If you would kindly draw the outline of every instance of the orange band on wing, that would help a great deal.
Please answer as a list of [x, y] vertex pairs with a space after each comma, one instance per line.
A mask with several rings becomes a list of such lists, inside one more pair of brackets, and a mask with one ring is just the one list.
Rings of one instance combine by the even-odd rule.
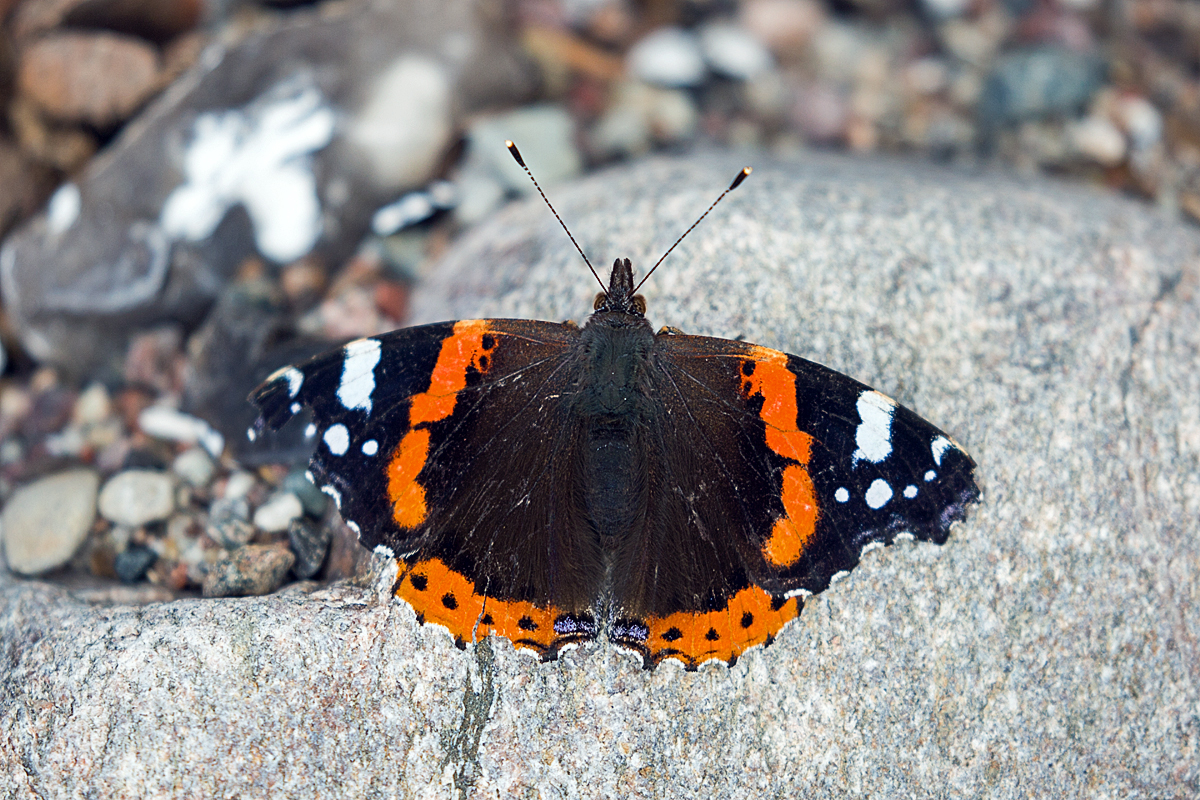
[[789, 567], [799, 560], [815, 530], [818, 513], [818, 505], [811, 477], [803, 466], [793, 464], [785, 468], [782, 475], [783, 486], [781, 495], [786, 515], [776, 520], [769, 537], [763, 546], [763, 553], [772, 564], [779, 567]]
[[[465, 388], [468, 369], [473, 366], [478, 372], [486, 372], [490, 364], [491, 353], [495, 346], [495, 336], [488, 336], [491, 323], [487, 320], [464, 320], [455, 323], [453, 334], [443, 341], [440, 354], [431, 374], [430, 388], [425, 392], [412, 397], [409, 415], [409, 426], [414, 427], [420, 424], [443, 420], [453, 414], [458, 392]], [[484, 348], [485, 335], [490, 339], [490, 347]]]
[[416, 562], [404, 572], [395, 591], [396, 596], [410, 604], [423, 623], [432, 623], [446, 628], [459, 642], [475, 642], [489, 635], [497, 635], [509, 639], [516, 646], [534, 650], [543, 656], [555, 651], [561, 643], [579, 640], [579, 636], [559, 636], [554, 629], [554, 621], [562, 613], [552, 607], [539, 607], [527, 602], [498, 600], [477, 593], [471, 580], [436, 558]]
[[415, 528], [426, 520], [428, 511], [425, 499], [425, 489], [416, 479], [428, 460], [430, 436], [427, 425], [449, 418], [454, 412], [458, 392], [465, 388], [469, 369], [485, 373], [491, 365], [491, 355], [496, 346], [495, 336], [491, 333], [489, 320], [464, 320], [456, 323], [452, 334], [442, 341], [440, 353], [431, 374], [429, 389], [410, 398], [409, 429], [392, 454], [388, 467], [388, 492], [393, 510], [393, 520], [403, 529]]
[[782, 471], [780, 493], [785, 514], [776, 520], [762, 548], [765, 558], [776, 567], [788, 567], [798, 562], [815, 530], [820, 508], [813, 483], [807, 467], [811, 455], [812, 437], [797, 428], [798, 416], [795, 376], [787, 366], [787, 354], [762, 347], [752, 347], [750, 359], [742, 362], [743, 393], [747, 397], [760, 394], [764, 402], [759, 416], [765, 424], [766, 445], [777, 454], [793, 462]]
[[751, 586], [735, 594], [723, 610], [700, 613], [679, 612], [663, 617], [650, 617], [646, 621], [649, 632], [647, 642], [651, 661], [656, 664], [666, 658], [677, 658], [693, 668], [708, 660], [718, 659], [728, 663], [752, 647], [769, 642], [782, 627], [799, 614], [799, 601], [795, 598], [777, 601], [763, 589]]

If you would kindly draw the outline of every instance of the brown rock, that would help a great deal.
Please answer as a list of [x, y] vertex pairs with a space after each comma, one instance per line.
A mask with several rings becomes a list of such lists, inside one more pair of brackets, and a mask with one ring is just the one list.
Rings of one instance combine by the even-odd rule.
[[0, 140], [0, 186], [5, 187], [0, 194], [0, 239], [14, 225], [37, 210], [44, 202], [54, 186], [53, 175], [45, 168], [30, 161], [11, 143]]
[[21, 55], [17, 78], [19, 91], [34, 102], [46, 115], [59, 121], [88, 123], [101, 128], [108, 128], [126, 119], [160, 87], [157, 50], [143, 41], [127, 36], [101, 32], [97, 33], [67, 33], [50, 36], [29, 46]]
[[97, 140], [90, 134], [78, 128], [50, 125], [32, 102], [25, 97], [17, 97], [11, 104], [9, 110], [9, 121], [21, 149], [33, 160], [66, 173], [72, 173], [84, 165], [98, 149]]

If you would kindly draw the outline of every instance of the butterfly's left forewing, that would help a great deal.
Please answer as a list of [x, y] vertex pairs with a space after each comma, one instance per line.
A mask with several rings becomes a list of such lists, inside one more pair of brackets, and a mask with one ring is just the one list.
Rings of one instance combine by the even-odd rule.
[[314, 410], [310, 432], [317, 444], [309, 466], [312, 480], [337, 502], [343, 516], [367, 548], [383, 547], [399, 560], [396, 594], [414, 607], [421, 619], [447, 627], [460, 643], [496, 633], [550, 658], [564, 645], [595, 637], [596, 624], [589, 613], [603, 576], [601, 562], [571, 496], [570, 470], [578, 463], [578, 425], [568, 412], [575, 326], [519, 320], [470, 320], [411, 328], [357, 341], [275, 374], [250, 397], [262, 412], [257, 426], [277, 428], [307, 405]]

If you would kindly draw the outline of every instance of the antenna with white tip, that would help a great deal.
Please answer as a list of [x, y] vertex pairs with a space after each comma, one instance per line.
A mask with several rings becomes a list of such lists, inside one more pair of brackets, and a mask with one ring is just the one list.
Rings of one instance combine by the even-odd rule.
[[524, 161], [514, 141], [506, 140], [505, 145], [518, 164], [522, 167], [549, 208], [562, 227], [600, 285], [603, 290], [607, 288], [596, 272], [583, 250], [576, 241], [568, 228], [550, 202]]

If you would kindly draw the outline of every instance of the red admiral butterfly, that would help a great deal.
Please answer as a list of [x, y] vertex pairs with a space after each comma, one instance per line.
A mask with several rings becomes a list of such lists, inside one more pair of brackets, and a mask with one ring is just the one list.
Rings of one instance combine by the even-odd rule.
[[766, 644], [801, 611], [804, 595], [818, 593], [857, 564], [864, 547], [905, 533], [941, 544], [978, 494], [972, 459], [947, 435], [887, 396], [824, 366], [754, 344], [651, 329], [627, 259], [617, 261], [586, 325], [507, 319], [469, 320], [420, 326], [357, 341], [275, 373], [249, 397], [262, 412], [250, 434], [280, 426], [306, 406], [313, 408], [311, 479], [334, 499], [363, 544], [397, 560], [394, 594], [411, 605], [421, 621], [447, 627], [459, 645], [495, 634], [548, 659], [605, 631], [612, 643], [640, 654], [647, 668], [675, 658], [690, 670], [711, 659], [731, 664], [753, 646]]

